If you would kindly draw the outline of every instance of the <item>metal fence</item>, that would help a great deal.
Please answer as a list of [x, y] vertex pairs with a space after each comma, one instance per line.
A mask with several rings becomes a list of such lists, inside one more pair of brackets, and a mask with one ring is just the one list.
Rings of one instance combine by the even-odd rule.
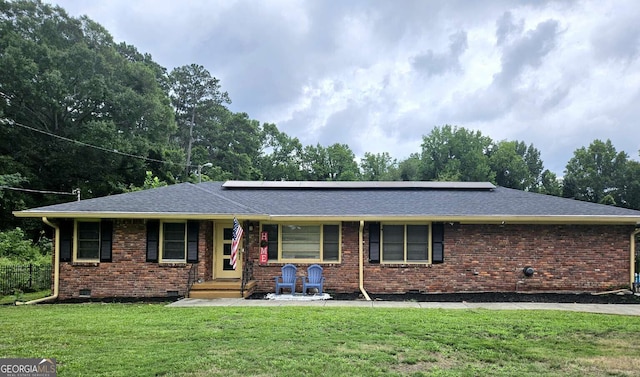
[[50, 289], [52, 279], [51, 275], [52, 269], [51, 265], [43, 266], [30, 264], [28, 265], [18, 265], [0, 266], [0, 294], [5, 295], [12, 294], [17, 290], [25, 292], [30, 291], [34, 291]]

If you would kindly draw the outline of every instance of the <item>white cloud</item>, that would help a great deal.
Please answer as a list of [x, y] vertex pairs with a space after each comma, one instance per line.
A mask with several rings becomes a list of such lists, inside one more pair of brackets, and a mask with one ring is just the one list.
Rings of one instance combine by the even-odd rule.
[[106, 27], [117, 40], [132, 44], [169, 69], [191, 63], [203, 64], [217, 78], [233, 100], [232, 110], [247, 112], [252, 118], [277, 124], [280, 129], [308, 144], [347, 143], [359, 156], [366, 152], [387, 152], [400, 160], [419, 150], [422, 135], [428, 134], [434, 126], [450, 124], [479, 130], [496, 140], [522, 140], [540, 149], [545, 166], [561, 174], [573, 151], [597, 139], [611, 139], [616, 147], [637, 158], [640, 145], [635, 134], [640, 105], [640, 2], [629, 0], [610, 2], [578, 1], [567, 2], [457, 1], [371, 1], [319, 2], [279, 1], [259, 2], [244, 0], [219, 2], [127, 1], [92, 2], [76, 0], [56, 1], [74, 16], [86, 14]]

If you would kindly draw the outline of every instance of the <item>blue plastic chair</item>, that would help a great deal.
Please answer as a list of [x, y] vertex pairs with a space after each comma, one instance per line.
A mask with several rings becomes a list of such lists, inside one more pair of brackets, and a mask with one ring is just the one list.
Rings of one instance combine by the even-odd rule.
[[275, 277], [276, 295], [280, 294], [281, 289], [286, 288], [290, 288], [292, 296], [295, 292], [295, 288], [297, 277], [296, 275], [297, 271], [297, 267], [292, 264], [286, 264], [281, 268], [282, 272], [282, 276]]
[[318, 288], [318, 294], [323, 295], [323, 287], [325, 280], [323, 276], [323, 268], [319, 265], [315, 264], [308, 267], [307, 272], [307, 277], [302, 277], [303, 283], [303, 288], [302, 293], [307, 295], [307, 290], [311, 288]]

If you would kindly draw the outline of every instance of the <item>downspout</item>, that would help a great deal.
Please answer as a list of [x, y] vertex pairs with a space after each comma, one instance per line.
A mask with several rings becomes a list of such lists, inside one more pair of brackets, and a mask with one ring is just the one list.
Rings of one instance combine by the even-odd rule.
[[640, 233], [640, 229], [636, 229], [630, 236], [630, 266], [631, 264], [630, 273], [631, 288], [633, 291], [635, 279], [635, 273], [639, 273], [640, 271], [635, 271], [636, 262], [635, 257], [636, 259], [636, 236]]
[[364, 281], [363, 277], [364, 273], [364, 252], [363, 247], [364, 239], [363, 235], [364, 227], [364, 221], [361, 219], [359, 229], [359, 288], [361, 292], [367, 301], [371, 301], [371, 299], [364, 288]]
[[54, 260], [54, 282], [53, 295], [46, 297], [29, 301], [23, 304], [27, 305], [32, 304], [36, 304], [47, 301], [54, 300], [58, 298], [59, 291], [59, 287], [60, 257], [60, 230], [59, 226], [49, 221], [46, 216], [41, 219], [44, 223], [55, 229]]

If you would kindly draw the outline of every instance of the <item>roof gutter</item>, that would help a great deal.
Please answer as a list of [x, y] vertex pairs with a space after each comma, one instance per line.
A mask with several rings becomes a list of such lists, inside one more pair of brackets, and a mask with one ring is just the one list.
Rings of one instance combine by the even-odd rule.
[[59, 218], [83, 218], [94, 219], [99, 218], [122, 219], [175, 219], [214, 220], [228, 220], [234, 217], [241, 219], [266, 220], [270, 219], [269, 215], [243, 213], [237, 214], [233, 213], [221, 214], [214, 214], [174, 212], [121, 212], [99, 211], [72, 211], [68, 212], [38, 211], [24, 210], [26, 211], [14, 211], [12, 215], [22, 218], [34, 218], [38, 217]]
[[[55, 229], [54, 260], [54, 283], [53, 294], [50, 296], [34, 300], [29, 301], [24, 303], [25, 305], [36, 304], [43, 302], [54, 300], [58, 298], [59, 290], [59, 283], [60, 261], [60, 230], [59, 226], [49, 221], [46, 216], [41, 219], [44, 223], [50, 226]], [[16, 302], [16, 305], [20, 305], [21, 303]]]
[[364, 288], [364, 281], [363, 277], [364, 271], [364, 252], [363, 247], [364, 239], [363, 235], [364, 227], [364, 220], [360, 220], [359, 233], [359, 288], [361, 292], [367, 301], [372, 301], [368, 294]]
[[369, 221], [422, 221], [455, 222], [463, 224], [539, 224], [560, 225], [564, 224], [613, 225], [640, 225], [640, 216], [611, 216], [593, 215], [571, 216], [559, 215], [537, 216], [505, 215], [470, 215], [464, 216], [442, 215], [391, 215], [387, 214], [369, 215], [348, 214], [342, 215], [318, 215], [310, 214], [308, 215], [272, 215], [268, 216], [268, 220], [273, 221], [358, 221], [362, 220]]
[[101, 218], [124, 219], [183, 219], [206, 220], [227, 220], [233, 216], [243, 219], [266, 221], [356, 221], [364, 220], [379, 221], [424, 221], [457, 222], [465, 224], [501, 224], [505, 222], [512, 224], [596, 224], [619, 225], [640, 225], [640, 216], [623, 215], [619, 216], [611, 215], [507, 215], [503, 214], [485, 215], [425, 215], [353, 214], [331, 215], [306, 214], [296, 215], [272, 215], [264, 213], [214, 214], [178, 212], [124, 212], [102, 211], [47, 211], [25, 210], [23, 211], [14, 211], [12, 215], [22, 218], [46, 217], [51, 218]]

